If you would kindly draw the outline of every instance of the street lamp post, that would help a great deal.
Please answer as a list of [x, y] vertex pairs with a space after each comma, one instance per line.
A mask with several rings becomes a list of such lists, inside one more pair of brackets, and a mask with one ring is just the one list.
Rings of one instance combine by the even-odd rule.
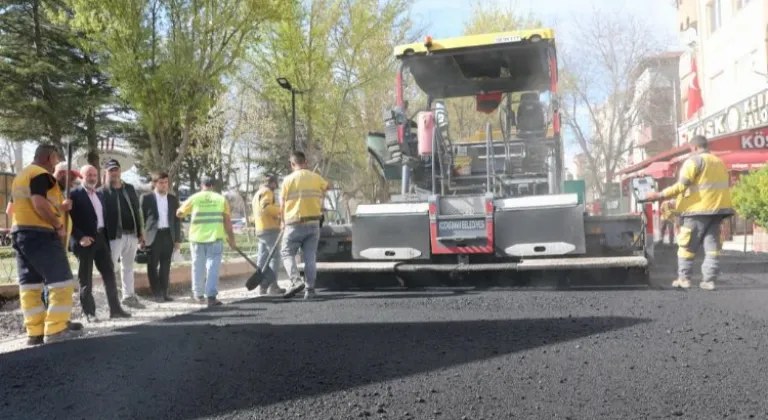
[[292, 121], [291, 126], [292, 148], [292, 152], [296, 152], [296, 140], [297, 136], [296, 131], [296, 106], [295, 102], [296, 98], [296, 94], [300, 94], [305, 92], [293, 87], [289, 81], [285, 77], [277, 78], [277, 82], [282, 88], [291, 92], [291, 110], [292, 114], [291, 117]]

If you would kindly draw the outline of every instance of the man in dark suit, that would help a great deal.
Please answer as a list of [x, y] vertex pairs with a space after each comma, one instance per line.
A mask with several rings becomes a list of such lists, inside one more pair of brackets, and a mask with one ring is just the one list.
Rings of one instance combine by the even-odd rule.
[[70, 214], [72, 221], [72, 234], [70, 240], [70, 248], [79, 260], [78, 275], [80, 290], [80, 301], [88, 322], [98, 322], [96, 315], [96, 304], [93, 296], [92, 283], [93, 266], [95, 265], [102, 277], [108, 301], [110, 312], [110, 318], [129, 318], [130, 314], [123, 310], [119, 302], [113, 263], [106, 230], [106, 215], [104, 198], [102, 192], [95, 190], [98, 183], [98, 170], [93, 166], [87, 165], [82, 168], [81, 173], [84, 179], [83, 185], [71, 191], [70, 196], [72, 207]]
[[141, 196], [141, 207], [145, 230], [140, 247], [148, 249], [147, 273], [156, 302], [165, 302], [173, 300], [168, 296], [170, 267], [174, 250], [180, 249], [181, 239], [181, 220], [176, 217], [176, 212], [179, 207], [179, 199], [174, 195], [169, 193], [169, 175], [164, 172], [153, 172], [152, 179], [153, 191]]

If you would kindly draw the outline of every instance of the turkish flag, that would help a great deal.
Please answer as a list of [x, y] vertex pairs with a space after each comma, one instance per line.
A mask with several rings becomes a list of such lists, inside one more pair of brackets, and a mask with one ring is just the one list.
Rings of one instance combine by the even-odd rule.
[[689, 120], [704, 106], [699, 84], [697, 66], [695, 56], [691, 56], [691, 71], [693, 76], [688, 87], [687, 95], [688, 99], [687, 106], [687, 119]]

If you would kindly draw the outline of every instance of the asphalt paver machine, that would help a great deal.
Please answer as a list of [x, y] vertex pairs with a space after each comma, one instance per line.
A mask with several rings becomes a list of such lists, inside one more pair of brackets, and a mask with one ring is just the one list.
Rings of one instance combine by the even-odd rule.
[[[362, 285], [375, 274], [388, 276], [406, 287], [437, 280], [445, 284], [528, 279], [543, 275], [557, 279], [558, 285], [574, 285], [574, 279], [599, 280], [594, 283], [647, 282], [649, 269], [648, 240], [642, 215], [588, 216], [578, 193], [564, 193], [564, 155], [559, 112], [557, 55], [553, 29], [534, 29], [434, 40], [427, 36], [426, 41], [397, 47], [394, 52], [401, 65], [396, 80], [396, 106], [385, 114], [385, 132], [368, 134], [369, 152], [383, 177], [401, 180], [401, 191], [387, 203], [359, 205], [351, 225], [352, 251], [348, 261], [322, 261], [317, 264], [320, 278], [344, 278], [347, 286]], [[462, 140], [453, 138], [460, 129], [451, 129], [448, 100], [466, 98], [475, 102], [475, 112], [499, 116], [496, 130], [489, 120], [480, 136]], [[426, 104], [422, 109], [410, 110], [404, 96], [404, 78], [409, 76], [426, 96]]]

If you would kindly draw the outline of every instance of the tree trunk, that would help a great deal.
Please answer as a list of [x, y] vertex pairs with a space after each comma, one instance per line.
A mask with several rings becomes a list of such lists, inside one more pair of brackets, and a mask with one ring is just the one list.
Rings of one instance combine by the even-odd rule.
[[96, 127], [96, 123], [95, 114], [93, 109], [89, 109], [86, 118], [86, 129], [87, 151], [87, 160], [88, 164], [92, 165], [101, 170], [99, 162], [98, 137]]

